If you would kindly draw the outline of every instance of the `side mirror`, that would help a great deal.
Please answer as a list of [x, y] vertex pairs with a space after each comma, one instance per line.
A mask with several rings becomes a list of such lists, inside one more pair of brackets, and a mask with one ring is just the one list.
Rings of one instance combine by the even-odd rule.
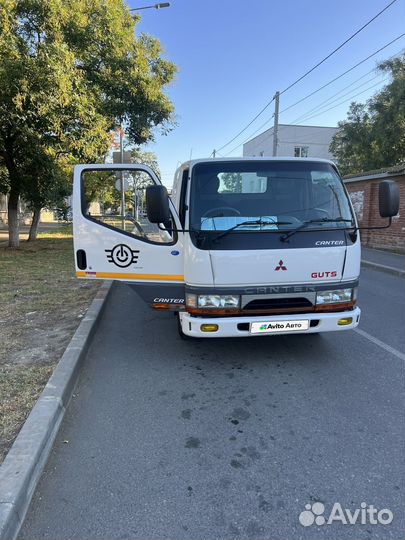
[[380, 216], [386, 218], [386, 217], [390, 218], [398, 214], [400, 201], [399, 190], [398, 186], [396, 182], [392, 180], [385, 180], [379, 183], [379, 210]]
[[147, 217], [151, 223], [164, 223], [170, 220], [169, 200], [166, 187], [159, 185], [154, 185], [146, 188], [146, 201]]

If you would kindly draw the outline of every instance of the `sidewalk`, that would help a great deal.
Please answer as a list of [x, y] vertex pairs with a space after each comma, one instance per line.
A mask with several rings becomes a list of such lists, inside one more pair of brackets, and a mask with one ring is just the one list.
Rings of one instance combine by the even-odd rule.
[[405, 256], [380, 250], [362, 247], [362, 253], [361, 257], [362, 265], [397, 275], [404, 276], [405, 274]]

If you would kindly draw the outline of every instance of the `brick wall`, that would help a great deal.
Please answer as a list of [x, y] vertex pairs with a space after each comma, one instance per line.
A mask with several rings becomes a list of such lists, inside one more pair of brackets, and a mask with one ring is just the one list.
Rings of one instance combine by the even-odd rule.
[[[399, 215], [393, 218], [393, 222], [390, 228], [379, 230], [366, 230], [360, 231], [362, 244], [369, 247], [400, 250], [405, 251], [405, 175], [392, 177], [396, 181], [400, 189], [400, 206]], [[352, 199], [359, 222], [359, 226], [380, 226], [386, 224], [387, 220], [380, 217], [379, 213], [378, 190], [378, 185], [381, 179], [350, 182], [345, 183], [347, 189]]]

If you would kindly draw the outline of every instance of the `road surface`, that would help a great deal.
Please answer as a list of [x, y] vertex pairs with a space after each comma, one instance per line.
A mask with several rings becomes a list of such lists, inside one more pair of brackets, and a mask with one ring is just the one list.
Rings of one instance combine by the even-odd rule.
[[[19, 538], [79, 539], [86, 538], [200, 539], [387, 538], [404, 538], [404, 402], [403, 281], [398, 277], [369, 269], [362, 270], [359, 304], [364, 309], [359, 333], [355, 331], [317, 335], [278, 336], [243, 339], [180, 341], [172, 315], [150, 311], [126, 285], [116, 285], [92, 345], [73, 398], [26, 519]], [[323, 503], [327, 518], [335, 502], [354, 512], [362, 503], [393, 512], [392, 524], [345, 524], [335, 521], [330, 524], [303, 526], [298, 519], [306, 504]]]

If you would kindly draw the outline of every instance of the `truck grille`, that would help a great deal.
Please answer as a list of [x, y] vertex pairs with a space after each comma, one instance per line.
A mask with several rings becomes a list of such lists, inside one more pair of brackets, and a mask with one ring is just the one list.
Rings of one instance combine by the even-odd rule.
[[252, 300], [243, 307], [243, 310], [265, 310], [290, 309], [294, 309], [313, 308], [312, 302], [306, 298], [302, 297], [289, 297], [285, 298], [265, 298]]

